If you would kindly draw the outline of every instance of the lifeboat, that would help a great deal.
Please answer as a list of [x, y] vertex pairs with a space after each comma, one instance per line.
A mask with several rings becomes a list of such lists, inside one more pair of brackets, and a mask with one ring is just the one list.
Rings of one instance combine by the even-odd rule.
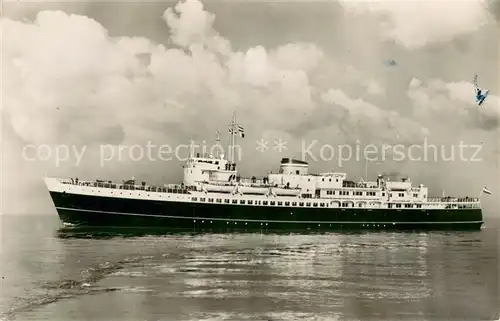
[[235, 186], [233, 185], [227, 185], [209, 184], [204, 184], [204, 190], [206, 190], [208, 192], [228, 193], [232, 193], [235, 188]]
[[267, 193], [268, 191], [268, 187], [255, 186], [247, 185], [240, 185], [238, 188], [239, 191], [244, 194], [263, 195]]
[[296, 196], [300, 195], [301, 191], [301, 189], [299, 188], [280, 188], [274, 187], [270, 190], [272, 190], [272, 194], [279, 196]]

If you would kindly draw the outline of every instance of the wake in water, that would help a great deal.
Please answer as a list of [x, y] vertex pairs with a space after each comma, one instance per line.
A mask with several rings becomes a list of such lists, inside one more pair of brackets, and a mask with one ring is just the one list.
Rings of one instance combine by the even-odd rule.
[[123, 288], [112, 287], [114, 288], [96, 286], [95, 283], [109, 275], [127, 267], [141, 266], [143, 262], [153, 258], [152, 256], [139, 256], [124, 259], [115, 263], [110, 262], [106, 262], [93, 267], [82, 270], [81, 274], [82, 278], [78, 280], [67, 279], [43, 283], [40, 287], [44, 293], [37, 294], [22, 298], [17, 298], [16, 303], [11, 306], [8, 311], [1, 314], [1, 320], [7, 321], [14, 320], [17, 313], [32, 311], [46, 305], [65, 299], [70, 299], [81, 295], [96, 294], [123, 290]]

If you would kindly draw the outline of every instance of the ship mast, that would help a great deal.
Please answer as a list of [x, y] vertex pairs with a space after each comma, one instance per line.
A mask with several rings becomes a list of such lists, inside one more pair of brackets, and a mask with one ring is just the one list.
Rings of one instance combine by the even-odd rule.
[[236, 136], [239, 134], [242, 138], [246, 137], [244, 135], [244, 128], [236, 123], [236, 114], [235, 116], [236, 111], [234, 111], [233, 114], [232, 120], [229, 127], [229, 131], [231, 135], [231, 147], [230, 145], [231, 156], [230, 161], [233, 165], [235, 160], [234, 157], [235, 152]]
[[218, 160], [220, 153], [219, 154], [220, 139], [220, 133], [217, 129], [216, 134], [216, 147], [217, 145], [216, 152], [216, 157]]
[[236, 123], [236, 118], [235, 114], [236, 112], [234, 110], [233, 115], [233, 116], [230, 124], [229, 131], [231, 135], [231, 145], [230, 149], [231, 153], [230, 163], [233, 164], [234, 164], [234, 148], [236, 140], [236, 132], [237, 128]]

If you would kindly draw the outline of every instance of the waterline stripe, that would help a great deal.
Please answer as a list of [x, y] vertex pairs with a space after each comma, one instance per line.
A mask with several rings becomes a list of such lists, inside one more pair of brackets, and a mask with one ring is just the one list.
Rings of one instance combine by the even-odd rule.
[[244, 219], [213, 218], [203, 217], [198, 217], [176, 216], [152, 214], [118, 212], [102, 211], [61, 207], [56, 207], [56, 209], [85, 212], [99, 213], [103, 213], [117, 215], [140, 216], [148, 217], [169, 218], [175, 219], [204, 220], [226, 221], [251, 222], [280, 223], [290, 223], [313, 224], [383, 224], [455, 224], [478, 223], [485, 223], [482, 221], [460, 221], [438, 222], [421, 222], [417, 221], [409, 222], [387, 222], [375, 221], [371, 222], [361, 221], [360, 222], [354, 221], [296, 221], [274, 220], [266, 220]]

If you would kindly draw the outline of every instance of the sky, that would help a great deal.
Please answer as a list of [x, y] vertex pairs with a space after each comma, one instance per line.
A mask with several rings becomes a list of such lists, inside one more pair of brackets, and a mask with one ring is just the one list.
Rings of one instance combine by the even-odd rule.
[[[358, 180], [367, 173], [372, 181], [379, 172], [391, 177], [409, 176], [414, 183], [428, 186], [432, 195], [478, 196], [485, 185], [493, 193], [482, 197], [486, 216], [498, 216], [499, 201], [500, 113], [499, 71], [500, 9], [499, 1], [288, 1], [223, 1], [219, 0], [170, 2], [156, 1], [146, 2], [25, 2], [19, 1], [4, 2], [1, 21], [2, 42], [1, 167], [1, 214], [54, 214], [55, 210], [42, 180], [46, 176], [77, 177], [84, 179], [123, 180], [133, 178], [154, 183], [176, 183], [182, 180], [182, 160], [160, 160], [157, 146], [168, 145], [172, 150], [192, 139], [213, 146], [217, 129], [221, 134], [221, 142], [227, 152], [228, 125], [235, 110], [237, 122], [245, 128], [245, 137], [236, 141], [240, 147], [239, 170], [243, 176], [262, 176], [277, 170], [282, 157], [306, 158], [312, 172], [346, 172], [349, 179]], [[340, 145], [364, 148], [370, 144], [376, 148], [378, 160], [366, 163], [363, 156], [348, 158], [345, 151], [340, 155]], [[426, 159], [408, 159], [409, 147], [438, 145], [437, 160], [431, 155]], [[477, 74], [480, 87], [490, 90], [487, 100], [480, 108], [475, 104], [473, 78]], [[390, 150], [382, 163], [380, 148], [399, 144], [407, 155], [396, 159]], [[138, 150], [146, 151], [148, 142], [155, 145], [150, 156], [139, 157]], [[267, 142], [268, 150], [255, 150], [259, 140]], [[272, 148], [279, 139], [286, 143], [281, 150]], [[459, 144], [468, 145], [460, 158]]]

